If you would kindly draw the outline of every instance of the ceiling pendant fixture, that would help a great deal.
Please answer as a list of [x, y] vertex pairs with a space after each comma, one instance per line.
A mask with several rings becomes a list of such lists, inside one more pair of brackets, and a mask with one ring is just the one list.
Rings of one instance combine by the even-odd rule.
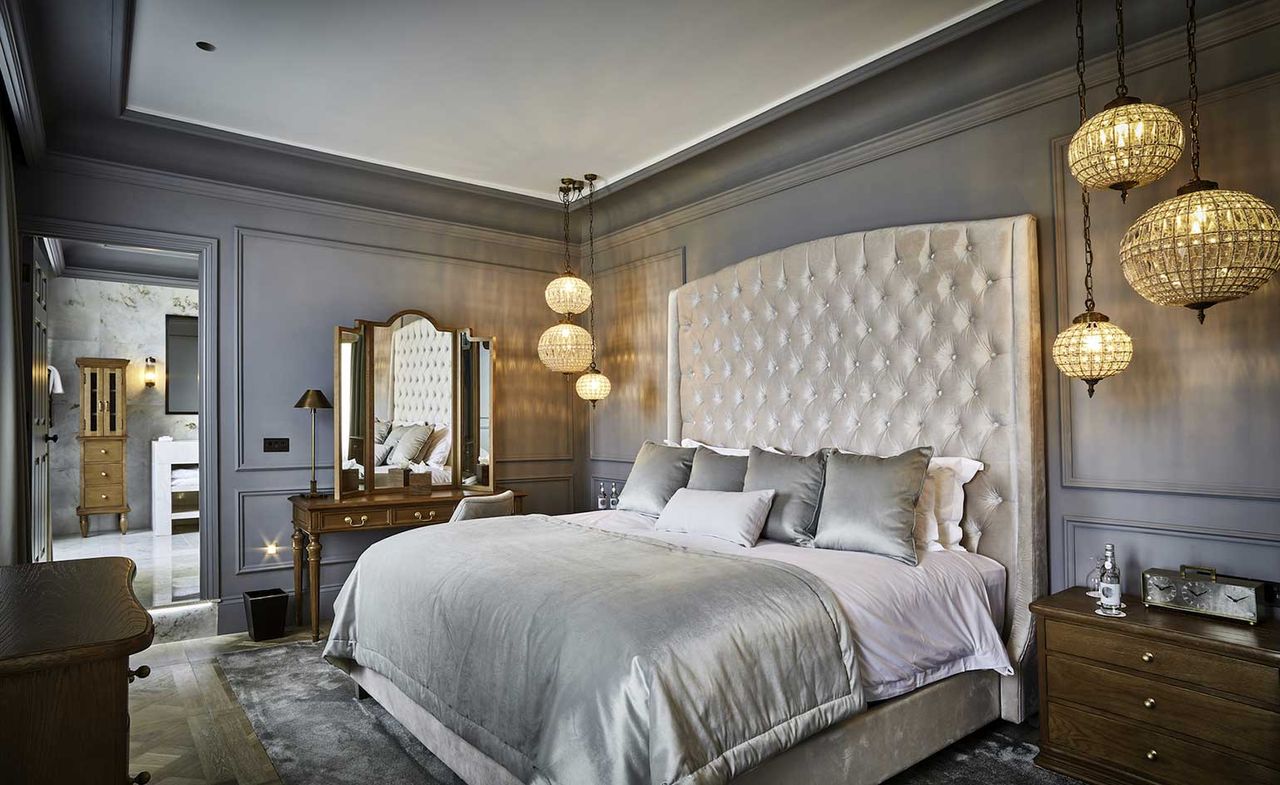
[[572, 178], [562, 178], [559, 190], [560, 199], [563, 205], [564, 251], [564, 268], [562, 273], [547, 285], [544, 295], [547, 305], [555, 312], [562, 315], [580, 314], [588, 310], [591, 304], [591, 288], [586, 281], [572, 273], [569, 238], [570, 202], [582, 192], [583, 182]]
[[539, 338], [537, 349], [539, 359], [548, 369], [566, 374], [580, 373], [588, 368], [594, 351], [594, 343], [590, 332], [572, 322], [573, 315], [587, 310], [590, 305], [590, 287], [585, 281], [572, 274], [570, 265], [571, 253], [569, 226], [569, 204], [586, 187], [584, 182], [573, 178], [562, 178], [559, 192], [563, 207], [564, 272], [549, 284], [544, 295], [548, 305], [562, 315], [561, 321], [546, 330]]
[[[592, 346], [590, 364], [584, 374], [576, 380], [575, 389], [580, 398], [589, 401], [593, 409], [598, 401], [605, 399], [611, 393], [611, 383], [608, 377], [600, 372], [596, 364], [596, 348], [594, 340], [594, 316], [596, 309], [594, 302], [588, 313], [589, 325], [589, 332], [592, 338]], [[594, 183], [597, 178], [596, 174], [585, 174], [584, 178], [587, 184], [588, 194], [587, 198], [589, 251], [588, 256], [588, 274], [593, 288], [595, 283], [594, 264], [595, 260], [594, 245]]]
[[[1155, 182], [1173, 169], [1181, 155], [1184, 143], [1183, 125], [1179, 117], [1169, 109], [1128, 95], [1124, 66], [1123, 1], [1116, 0], [1117, 74], [1116, 97], [1098, 115], [1083, 121], [1069, 143], [1068, 154], [1069, 168], [1075, 178], [1087, 189], [1107, 188], [1120, 191], [1123, 202], [1129, 190]], [[1081, 13], [1077, 20], [1078, 29], [1083, 27]]]
[[[1090, 233], [1089, 192], [1082, 186], [1083, 231], [1085, 255], [1085, 311], [1073, 318], [1072, 325], [1057, 335], [1052, 348], [1053, 360], [1062, 373], [1070, 378], [1083, 380], [1086, 384], [1089, 398], [1093, 397], [1096, 384], [1103, 379], [1116, 375], [1126, 369], [1133, 356], [1132, 339], [1124, 330], [1112, 323], [1106, 315], [1096, 311], [1092, 285], [1093, 252]], [[1085, 119], [1085, 96], [1083, 27], [1082, 22], [1082, 0], [1076, 0], [1078, 57], [1077, 62], [1078, 92], [1081, 120]]]
[[1218, 303], [1245, 297], [1266, 283], [1280, 267], [1280, 219], [1272, 205], [1246, 192], [1219, 189], [1217, 182], [1200, 179], [1200, 158], [1196, 42], [1195, 0], [1188, 0], [1187, 38], [1191, 112], [1190, 119], [1192, 180], [1177, 190], [1177, 196], [1151, 207], [1131, 226], [1122, 239], [1120, 257], [1125, 278], [1136, 292], [1152, 303], [1196, 309], [1200, 323], [1204, 321], [1206, 309]]

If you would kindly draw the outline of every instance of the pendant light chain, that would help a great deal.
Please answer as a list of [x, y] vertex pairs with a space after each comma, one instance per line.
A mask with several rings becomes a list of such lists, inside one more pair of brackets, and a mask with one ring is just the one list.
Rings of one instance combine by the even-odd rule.
[[564, 250], [564, 272], [567, 273], [571, 272], [570, 236], [570, 213], [569, 206], [571, 199], [571, 190], [569, 186], [562, 183], [559, 191], [561, 200], [563, 207], [563, 228]]
[[1197, 55], [1195, 43], [1196, 29], [1196, 23], [1195, 0], [1187, 0], [1188, 17], [1187, 26], [1187, 36], [1190, 112], [1189, 123], [1192, 152], [1191, 162], [1193, 174], [1192, 181], [1199, 181], [1200, 151], [1197, 70]]
[[[1093, 292], [1093, 252], [1091, 238], [1090, 200], [1087, 188], [1081, 187], [1081, 198], [1083, 217], [1083, 232], [1085, 251], [1085, 285], [1086, 291], [1085, 308], [1086, 312], [1092, 312], [1095, 307]], [[1086, 97], [1085, 61], [1083, 11], [1083, 0], [1076, 0], [1075, 6], [1077, 18], [1076, 28], [1077, 46], [1077, 55], [1076, 70], [1078, 78], [1077, 92], [1081, 125], [1087, 120]], [[1121, 53], [1118, 57], [1122, 66], [1123, 57]]]
[[1118, 78], [1115, 92], [1118, 98], [1125, 98], [1128, 93], [1125, 81], [1125, 65], [1124, 61], [1125, 55], [1124, 30], [1123, 7], [1123, 0], [1116, 0], [1116, 55]]
[[[588, 277], [589, 283], [594, 291], [596, 282], [594, 272], [595, 253], [594, 248], [594, 203], [595, 177], [587, 176], [588, 198], [587, 208], [588, 215], [589, 250], [588, 263]], [[594, 324], [594, 315], [596, 308], [596, 302], [593, 298], [593, 303], [588, 313], [588, 329], [593, 338], [592, 349], [592, 367], [595, 367], [596, 355], [596, 348]]]

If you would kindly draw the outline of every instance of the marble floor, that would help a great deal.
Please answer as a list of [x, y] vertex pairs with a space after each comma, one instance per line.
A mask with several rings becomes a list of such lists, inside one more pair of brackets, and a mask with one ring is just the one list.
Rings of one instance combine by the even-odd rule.
[[137, 566], [134, 590], [140, 602], [150, 609], [199, 599], [199, 534], [195, 531], [155, 537], [149, 529], [139, 529], [123, 535], [116, 532], [94, 533], [84, 539], [77, 534], [54, 538], [53, 556], [56, 561], [107, 556], [123, 556], [133, 559]]

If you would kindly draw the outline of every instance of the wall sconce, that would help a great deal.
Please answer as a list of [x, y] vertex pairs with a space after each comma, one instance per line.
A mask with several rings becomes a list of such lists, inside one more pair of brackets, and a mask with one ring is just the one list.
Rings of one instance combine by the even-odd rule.
[[149, 357], [145, 358], [144, 380], [145, 387], [151, 388], [155, 387], [157, 382], [157, 371], [156, 366], [157, 360], [153, 357]]

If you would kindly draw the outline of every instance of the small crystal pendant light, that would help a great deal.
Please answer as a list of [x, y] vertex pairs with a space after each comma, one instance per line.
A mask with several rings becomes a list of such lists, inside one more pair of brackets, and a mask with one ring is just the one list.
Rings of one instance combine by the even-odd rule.
[[[593, 410], [598, 401], [605, 399], [610, 394], [612, 386], [609, 378], [599, 371], [596, 364], [596, 345], [594, 339], [594, 316], [596, 309], [594, 302], [588, 313], [589, 331], [592, 338], [591, 360], [586, 372], [576, 382], [575, 389], [580, 398], [589, 401]], [[588, 255], [588, 273], [593, 286], [595, 282], [594, 265], [594, 183], [598, 176], [594, 174], [585, 174], [584, 179], [587, 184], [588, 194], [587, 198], [589, 250]]]

